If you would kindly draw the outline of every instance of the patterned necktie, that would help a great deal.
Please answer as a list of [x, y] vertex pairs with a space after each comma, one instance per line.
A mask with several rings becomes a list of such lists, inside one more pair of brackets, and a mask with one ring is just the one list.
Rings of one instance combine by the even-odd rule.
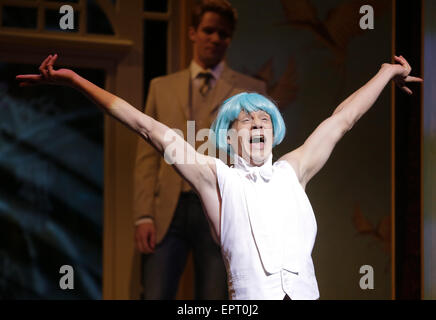
[[200, 88], [200, 94], [205, 97], [210, 90], [211, 88], [211, 80], [213, 76], [210, 72], [203, 72], [198, 74], [198, 78], [203, 79], [203, 82]]

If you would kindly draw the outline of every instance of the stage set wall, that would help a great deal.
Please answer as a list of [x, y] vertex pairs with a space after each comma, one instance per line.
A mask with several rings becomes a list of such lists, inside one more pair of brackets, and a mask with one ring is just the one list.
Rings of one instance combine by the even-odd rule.
[[424, 40], [423, 49], [423, 54], [424, 66], [423, 75], [425, 79], [423, 97], [423, 129], [422, 131], [423, 155], [422, 163], [423, 213], [423, 299], [436, 299], [436, 192], [436, 66], [433, 61], [436, 57], [436, 22], [434, 18], [436, 11], [436, 2], [429, 0], [425, 0], [423, 4], [423, 34]]

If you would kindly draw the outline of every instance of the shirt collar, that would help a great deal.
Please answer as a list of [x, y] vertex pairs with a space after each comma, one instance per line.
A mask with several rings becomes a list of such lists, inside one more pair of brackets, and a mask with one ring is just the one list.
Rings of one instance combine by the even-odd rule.
[[238, 155], [234, 154], [234, 167], [244, 172], [247, 177], [257, 183], [259, 175], [266, 183], [271, 179], [273, 171], [272, 160], [272, 152], [263, 165], [259, 166], [253, 166], [247, 162], [241, 157]]
[[192, 80], [193, 80], [197, 77], [199, 73], [204, 72], [210, 72], [213, 76], [215, 80], [219, 79], [225, 66], [225, 61], [223, 60], [219, 63], [213, 68], [203, 69], [198, 63], [193, 60], [192, 59], [190, 66], [191, 81]]

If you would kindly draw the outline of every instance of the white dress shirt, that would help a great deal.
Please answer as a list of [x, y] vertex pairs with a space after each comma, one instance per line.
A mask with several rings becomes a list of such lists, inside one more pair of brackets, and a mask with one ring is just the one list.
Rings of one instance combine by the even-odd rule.
[[319, 295], [311, 254], [316, 236], [317, 225], [311, 205], [291, 165], [285, 161], [279, 161], [272, 164], [272, 155], [262, 167], [252, 167], [236, 154], [234, 167], [229, 167], [216, 158], [216, 169], [221, 198], [221, 212], [220, 239], [221, 249], [228, 275], [229, 294], [232, 299], [257, 299], [261, 300], [276, 299], [282, 300], [286, 293], [292, 299], [317, 299]]

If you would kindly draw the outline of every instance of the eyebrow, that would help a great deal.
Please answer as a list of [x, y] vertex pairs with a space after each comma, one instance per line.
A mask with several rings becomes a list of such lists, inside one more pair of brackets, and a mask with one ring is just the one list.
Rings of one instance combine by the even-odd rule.
[[[243, 113], [244, 114], [238, 116], [238, 119], [243, 119], [248, 117], [250, 118], [252, 117], [250, 113], [246, 113], [247, 112]], [[262, 110], [259, 111], [261, 111], [260, 116], [268, 116], [266, 117], [270, 118], [270, 115], [266, 112]]]
[[251, 115], [247, 113], [243, 113], [243, 114], [238, 116], [238, 118], [242, 118], [241, 119], [248, 117], [251, 117]]
[[261, 116], [265, 116], [270, 117], [270, 115], [266, 112], [262, 110], [261, 111]]

